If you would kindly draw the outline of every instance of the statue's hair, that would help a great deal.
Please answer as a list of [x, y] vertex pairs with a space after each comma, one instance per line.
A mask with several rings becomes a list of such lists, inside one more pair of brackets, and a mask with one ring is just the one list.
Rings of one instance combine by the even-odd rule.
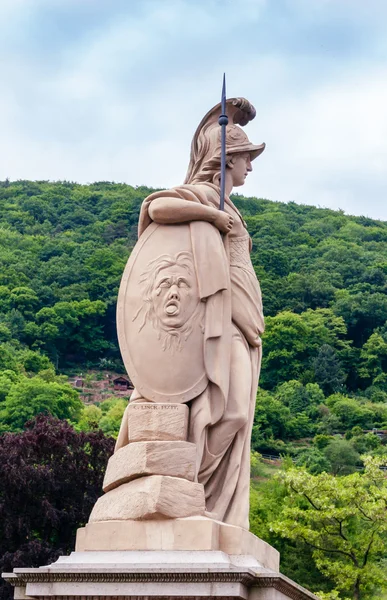
[[186, 251], [183, 251], [178, 253], [174, 256], [166, 254], [160, 256], [150, 262], [147, 269], [141, 274], [139, 282], [141, 284], [145, 284], [143, 290], [143, 301], [152, 303], [152, 293], [155, 283], [157, 275], [159, 274], [161, 270], [167, 267], [178, 265], [183, 267], [190, 275], [195, 272], [194, 264], [192, 254]]
[[[208, 182], [212, 183], [216, 185], [220, 185], [221, 169], [221, 162], [219, 157], [219, 159], [215, 157], [215, 158], [210, 159], [204, 163], [200, 171], [195, 174], [192, 180], [186, 183], [197, 184], [201, 183]], [[230, 166], [235, 161], [236, 155], [226, 155], [226, 168]]]

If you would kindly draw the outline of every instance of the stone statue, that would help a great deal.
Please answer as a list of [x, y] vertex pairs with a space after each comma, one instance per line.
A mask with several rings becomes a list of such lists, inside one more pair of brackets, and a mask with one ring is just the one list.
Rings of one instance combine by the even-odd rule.
[[242, 97], [227, 100], [225, 196], [224, 211], [219, 210], [221, 146], [218, 119], [222, 107], [218, 105], [208, 112], [199, 125], [192, 141], [190, 162], [184, 185], [154, 193], [144, 200], [139, 219], [139, 239], [130, 257], [122, 279], [117, 308], [117, 328], [122, 356], [135, 388], [123, 418], [114, 454], [110, 460], [104, 483], [105, 496], [99, 499], [91, 515], [91, 522], [108, 520], [176, 518], [202, 515], [213, 520], [248, 529], [250, 462], [250, 442], [261, 359], [261, 337], [264, 327], [260, 287], [250, 259], [251, 241], [242, 216], [229, 197], [233, 188], [241, 186], [252, 169], [252, 161], [262, 153], [266, 145], [253, 145], [241, 128], [256, 116], [254, 107]]
[[[144, 200], [139, 221], [139, 238], [123, 273], [117, 305], [117, 323], [120, 347], [127, 370], [136, 387], [124, 415], [114, 453], [108, 461], [103, 487], [105, 494], [97, 500], [86, 526], [78, 529], [75, 552], [39, 569], [18, 568], [3, 577], [15, 587], [15, 598], [130, 600], [212, 598], [258, 600], [269, 599], [317, 600], [317, 597], [279, 573], [279, 552], [248, 531], [250, 460], [250, 440], [261, 357], [260, 336], [264, 329], [260, 289], [250, 259], [251, 242], [243, 219], [229, 197], [233, 187], [242, 186], [254, 160], [265, 148], [251, 144], [241, 128], [256, 115], [253, 106], [243, 98], [227, 100], [227, 111], [230, 121], [226, 133], [226, 153], [220, 151], [219, 104], [204, 117], [194, 136], [187, 178], [183, 186], [153, 194]], [[225, 185], [224, 211], [219, 209]]]

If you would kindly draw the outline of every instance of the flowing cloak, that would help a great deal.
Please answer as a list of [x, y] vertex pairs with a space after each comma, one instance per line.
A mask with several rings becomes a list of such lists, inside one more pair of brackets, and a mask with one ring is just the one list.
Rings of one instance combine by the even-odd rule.
[[[206, 506], [209, 516], [221, 521], [249, 529], [250, 445], [261, 357], [260, 335], [264, 329], [260, 288], [253, 269], [249, 255], [251, 244], [242, 216], [230, 200], [226, 198], [225, 210], [234, 217], [233, 231], [222, 239], [217, 229], [205, 221], [190, 221], [191, 239], [200, 297], [206, 304], [204, 351], [204, 362], [209, 384], [202, 394], [190, 402], [189, 440], [197, 445], [197, 480], [205, 486]], [[217, 208], [219, 207], [219, 187], [206, 183], [198, 185], [186, 185], [154, 193], [144, 200], [140, 213], [138, 231], [139, 238], [152, 221], [148, 209], [153, 200], [163, 198], [174, 198], [186, 200]], [[116, 450], [129, 442], [127, 428], [122, 425], [117, 441]], [[130, 401], [141, 401], [141, 395], [135, 389]]]

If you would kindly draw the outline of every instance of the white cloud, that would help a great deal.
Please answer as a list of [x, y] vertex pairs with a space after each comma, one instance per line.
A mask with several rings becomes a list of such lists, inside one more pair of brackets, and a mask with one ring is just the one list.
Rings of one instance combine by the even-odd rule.
[[[96, 180], [114, 180], [153, 186], [171, 186], [183, 182], [188, 162], [191, 137], [202, 116], [218, 99], [223, 68], [228, 74], [228, 95], [245, 95], [257, 105], [257, 118], [246, 130], [254, 142], [267, 141], [267, 150], [255, 163], [254, 172], [241, 192], [283, 201], [292, 200], [344, 209], [348, 212], [387, 219], [385, 166], [387, 161], [387, 88], [385, 81], [385, 63], [376, 64], [366, 60], [325, 62], [327, 57], [267, 52], [261, 42], [258, 26], [268, 4], [262, 0], [209, 1], [205, 3], [169, 0], [143, 3], [144, 13], [118, 15], [95, 29], [85, 29], [82, 35], [57, 50], [56, 69], [46, 67], [44, 58], [15, 52], [0, 59], [0, 75], [5, 82], [0, 99], [0, 178], [67, 179], [88, 182]], [[16, 24], [23, 2], [12, 4], [7, 0], [8, 12]], [[254, 21], [257, 33], [256, 40], [244, 36], [246, 19]], [[299, 11], [311, 12], [300, 0], [296, 4]], [[335, 4], [328, 0], [322, 3], [332, 11]], [[46, 0], [36, 2], [42, 7]]]
[[370, 72], [358, 71], [349, 73], [332, 83], [314, 87], [306, 93], [293, 93], [291, 97], [287, 96], [285, 103], [280, 99], [264, 109], [262, 120], [270, 137], [264, 166], [260, 170], [261, 191], [269, 198], [317, 204], [344, 209], [357, 214], [370, 214], [377, 218], [387, 219], [387, 207], [386, 203], [387, 183], [385, 168], [387, 161], [387, 83], [383, 76], [384, 68]]

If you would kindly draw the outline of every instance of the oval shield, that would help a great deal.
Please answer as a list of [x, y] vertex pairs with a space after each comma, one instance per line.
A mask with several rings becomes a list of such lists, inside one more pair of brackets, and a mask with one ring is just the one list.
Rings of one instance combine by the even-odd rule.
[[189, 224], [160, 225], [152, 222], [141, 236], [131, 254], [122, 276], [117, 305], [117, 326], [120, 349], [126, 369], [136, 388], [143, 397], [153, 402], [187, 402], [201, 393], [208, 383], [204, 365], [204, 320], [205, 304], [200, 301], [194, 258], [192, 248]]

